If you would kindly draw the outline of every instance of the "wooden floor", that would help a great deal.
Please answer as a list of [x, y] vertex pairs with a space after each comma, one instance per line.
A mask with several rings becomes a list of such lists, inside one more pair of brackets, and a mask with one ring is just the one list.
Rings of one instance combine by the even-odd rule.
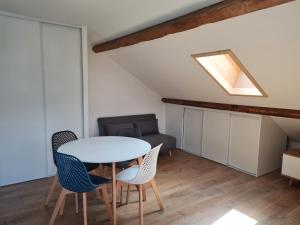
[[[158, 206], [151, 189], [147, 191], [148, 199], [144, 206], [145, 214], [144, 225], [163, 225], [167, 224], [178, 225], [211, 225], [229, 211], [234, 209], [258, 221], [257, 225], [300, 225], [300, 185], [288, 186], [288, 180], [280, 175], [279, 171], [257, 178], [248, 175], [234, 170], [213, 162], [178, 151], [172, 157], [164, 156], [159, 159], [157, 181], [165, 206], [164, 212], [158, 211]], [[60, 188], [57, 188], [55, 195], [50, 203], [50, 209], [43, 208], [45, 197], [50, 185], [50, 179], [43, 179], [35, 181], [4, 187], [0, 189], [0, 225], [47, 225]], [[110, 225], [102, 202], [96, 198], [95, 193], [89, 193], [88, 198], [88, 225]], [[131, 195], [131, 203], [118, 208], [118, 225], [138, 225], [138, 192], [134, 191]], [[83, 225], [81, 206], [79, 215], [75, 214], [74, 196], [68, 196], [64, 215], [57, 218], [54, 225]]]

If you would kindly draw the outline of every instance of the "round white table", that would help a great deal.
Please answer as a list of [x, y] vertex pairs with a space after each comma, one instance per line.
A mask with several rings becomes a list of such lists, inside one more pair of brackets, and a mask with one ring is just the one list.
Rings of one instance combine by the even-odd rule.
[[113, 218], [113, 224], [116, 225], [116, 174], [115, 163], [118, 162], [140, 158], [146, 154], [151, 150], [151, 145], [147, 142], [139, 139], [126, 137], [112, 136], [104, 136], [100, 137], [95, 137], [80, 139], [65, 144], [58, 148], [58, 152], [71, 155], [76, 157], [82, 161], [88, 163], [112, 163], [112, 184]]

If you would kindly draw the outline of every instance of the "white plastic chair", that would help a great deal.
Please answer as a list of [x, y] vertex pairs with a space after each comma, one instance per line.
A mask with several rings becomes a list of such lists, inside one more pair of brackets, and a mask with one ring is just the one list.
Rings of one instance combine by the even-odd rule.
[[164, 209], [156, 183], [154, 179], [156, 173], [157, 165], [157, 160], [160, 149], [162, 145], [163, 144], [161, 144], [156, 147], [150, 150], [150, 152], [146, 154], [141, 164], [142, 165], [135, 165], [129, 168], [124, 170], [117, 174], [116, 179], [117, 181], [129, 184], [135, 185], [138, 187], [139, 191], [139, 198], [140, 220], [140, 225], [143, 225], [143, 207], [142, 200], [143, 198], [142, 193], [143, 185], [150, 183], [153, 189], [154, 193], [156, 197], [161, 210], [163, 210]]

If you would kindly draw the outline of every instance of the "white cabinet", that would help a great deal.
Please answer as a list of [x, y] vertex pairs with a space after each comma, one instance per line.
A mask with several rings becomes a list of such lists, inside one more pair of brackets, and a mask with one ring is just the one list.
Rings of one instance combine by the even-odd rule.
[[1, 107], [0, 128], [0, 186], [45, 177], [56, 172], [53, 164], [51, 142], [51, 136], [54, 132], [67, 129], [73, 130], [78, 136], [82, 138], [84, 121], [83, 114], [83, 95], [82, 38], [81, 29], [49, 24], [37, 21], [22, 19], [0, 15], [0, 103]]
[[204, 111], [203, 126], [202, 150], [202, 156], [206, 158], [226, 165], [228, 160], [228, 153], [230, 122], [230, 116], [229, 112], [217, 111], [210, 111], [206, 110], [208, 111]]
[[257, 174], [258, 159], [259, 151], [260, 130], [261, 122], [261, 116], [238, 115], [232, 114], [231, 117], [230, 135], [229, 156], [229, 165], [252, 174]]
[[282, 175], [286, 176], [291, 179], [290, 182], [290, 186], [291, 184], [293, 179], [298, 180], [300, 180], [300, 151], [298, 150], [289, 150], [283, 154], [282, 165]]
[[[166, 122], [167, 133], [177, 138], [177, 143], [183, 143], [183, 150], [196, 155], [201, 156], [206, 158], [256, 176], [260, 176], [275, 170], [281, 167], [282, 152], [286, 147], [287, 136], [278, 126], [271, 117], [258, 115], [217, 110], [191, 108], [175, 105], [167, 104]], [[179, 144], [178, 147], [182, 146]]]
[[282, 153], [286, 146], [287, 136], [270, 117], [266, 116], [244, 115], [232, 114], [231, 117], [230, 138], [229, 151], [229, 165], [233, 167], [256, 176], [260, 176], [280, 168], [281, 166]]
[[176, 139], [176, 147], [178, 148], [182, 148], [183, 127], [183, 112], [184, 108], [180, 106], [176, 105], [168, 104], [166, 106], [166, 134], [168, 134], [175, 137]]
[[184, 126], [183, 149], [186, 151], [195, 155], [201, 156], [202, 140], [202, 131], [203, 115], [203, 111], [197, 109], [185, 108], [184, 111], [184, 122], [183, 120]]

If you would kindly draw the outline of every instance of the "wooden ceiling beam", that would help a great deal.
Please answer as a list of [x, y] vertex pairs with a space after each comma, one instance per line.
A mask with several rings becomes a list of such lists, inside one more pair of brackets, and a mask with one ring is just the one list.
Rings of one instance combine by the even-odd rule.
[[221, 2], [198, 10], [193, 12], [159, 24], [150, 27], [127, 35], [119, 38], [95, 45], [93, 49], [96, 53], [119, 48], [136, 44], [142, 42], [160, 38], [170, 34], [172, 34], [188, 30], [207, 24], [216, 22], [235, 17], [240, 16], [252, 12], [268, 8], [293, 1], [295, 0], [225, 0]]
[[213, 109], [230, 111], [246, 113], [263, 115], [289, 118], [300, 119], [300, 110], [290, 109], [281, 108], [261, 107], [257, 106], [237, 105], [232, 104], [216, 103], [199, 101], [185, 100], [180, 99], [162, 98], [162, 102], [167, 103], [179, 105], [190, 106], [204, 108], [208, 108]]

